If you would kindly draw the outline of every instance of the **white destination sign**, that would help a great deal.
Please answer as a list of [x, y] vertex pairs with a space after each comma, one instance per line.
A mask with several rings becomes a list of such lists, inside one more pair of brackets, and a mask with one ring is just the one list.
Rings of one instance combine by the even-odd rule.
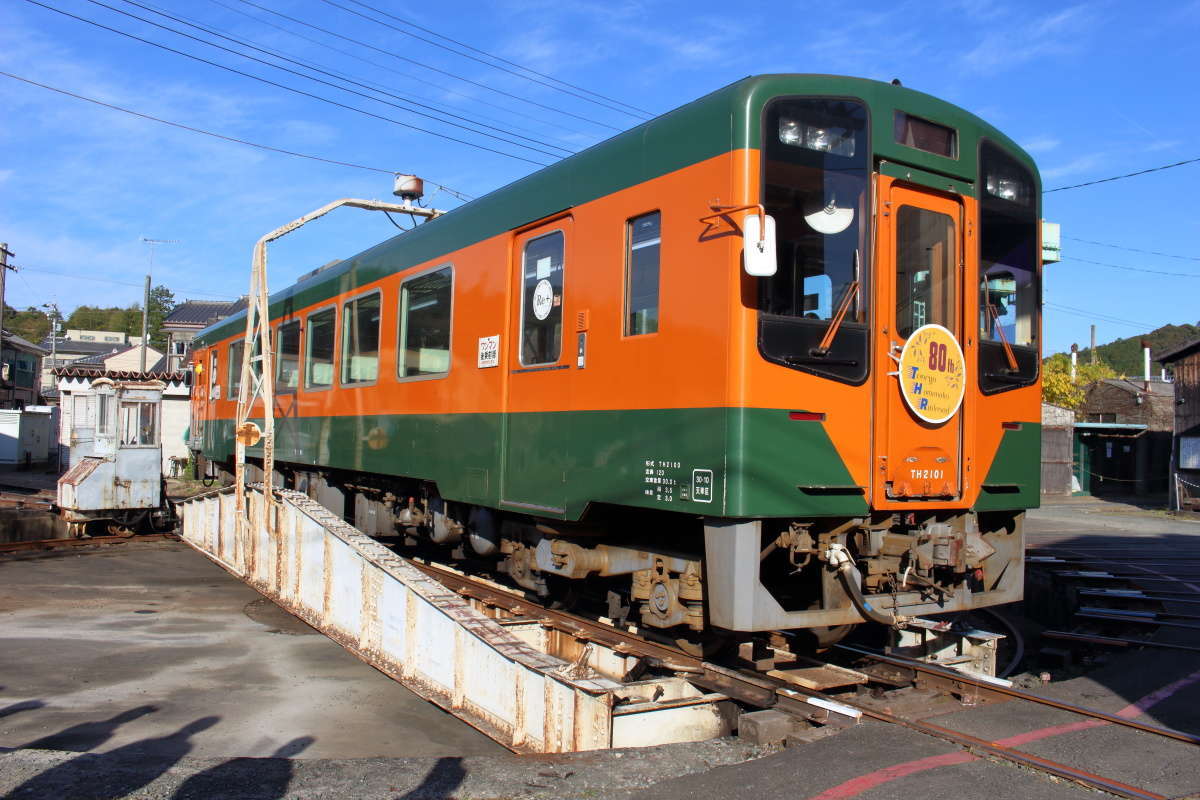
[[498, 366], [499, 360], [499, 349], [500, 335], [479, 338], [478, 343], [478, 368], [494, 367]]

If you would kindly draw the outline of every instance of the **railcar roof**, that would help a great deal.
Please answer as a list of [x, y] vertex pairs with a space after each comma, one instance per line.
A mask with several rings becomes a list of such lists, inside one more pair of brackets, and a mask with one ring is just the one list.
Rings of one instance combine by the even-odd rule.
[[[1038, 175], [1033, 159], [1009, 138], [978, 117], [947, 102], [903, 86], [859, 78], [825, 75], [762, 75], [742, 79], [498, 189], [451, 212], [383, 242], [328, 269], [272, 294], [269, 313], [273, 319], [391, 274], [575, 206], [736, 149], [760, 147], [761, 110], [772, 97], [791, 95], [839, 96], [864, 100], [870, 109], [874, 157], [906, 164], [971, 183], [977, 178], [977, 141], [986, 137], [1002, 145]], [[897, 110], [957, 128], [960, 139], [959, 158], [950, 159], [894, 143], [893, 118]], [[244, 327], [244, 310], [198, 332], [197, 342], [207, 343], [228, 337]]]

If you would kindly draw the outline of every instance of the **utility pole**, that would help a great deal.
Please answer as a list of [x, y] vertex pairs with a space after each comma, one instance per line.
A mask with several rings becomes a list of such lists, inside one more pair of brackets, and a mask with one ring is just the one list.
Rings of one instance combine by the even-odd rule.
[[5, 242], [0, 242], [0, 330], [3, 330], [3, 320], [5, 293], [5, 284], [6, 274], [8, 270], [16, 271], [15, 267], [8, 264], [8, 260], [9, 256], [15, 256], [15, 252], [9, 251]]
[[141, 348], [140, 371], [144, 373], [146, 371], [147, 351], [148, 319], [148, 307], [150, 299], [151, 283], [151, 275], [147, 274], [145, 281], [141, 336]]
[[180, 240], [165, 240], [149, 238], [142, 236], [141, 241], [149, 246], [150, 274], [146, 276], [143, 306], [141, 356], [141, 372], [146, 372], [148, 325], [148, 307], [150, 298], [151, 276], [153, 272], [155, 247], [160, 244], [178, 243]]
[[1090, 327], [1090, 363], [1094, 365], [1097, 361], [1096, 346], [1096, 325], [1092, 324]]

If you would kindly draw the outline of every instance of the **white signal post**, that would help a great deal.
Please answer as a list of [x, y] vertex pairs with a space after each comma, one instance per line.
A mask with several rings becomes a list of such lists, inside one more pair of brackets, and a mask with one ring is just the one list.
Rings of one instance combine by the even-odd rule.
[[[265, 509], [264, 522], [273, 534], [275, 525], [273, 482], [274, 460], [274, 379], [273, 356], [269, 340], [270, 320], [267, 275], [267, 244], [340, 207], [348, 207], [406, 214], [412, 217], [434, 218], [446, 212], [412, 205], [408, 198], [403, 204], [348, 198], [332, 202], [272, 231], [259, 239], [254, 249], [235, 429], [235, 470], [236, 514], [239, 532], [244, 534], [248, 527], [245, 482], [246, 448], [262, 441]], [[262, 400], [263, 429], [250, 419], [255, 403]], [[253, 344], [259, 342], [260, 352], [255, 356]], [[259, 364], [258, 375], [253, 368], [255, 362]]]

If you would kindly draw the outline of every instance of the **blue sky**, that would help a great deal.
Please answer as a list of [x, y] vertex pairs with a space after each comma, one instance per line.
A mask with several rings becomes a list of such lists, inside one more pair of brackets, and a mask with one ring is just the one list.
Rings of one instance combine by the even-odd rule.
[[[817, 71], [892, 80], [957, 103], [1003, 129], [1037, 158], [1047, 189], [1200, 157], [1200, 103], [1194, 77], [1200, 28], [1200, 2], [1048, 4], [974, 0], [845, 4], [500, 0], [488, 3], [447, 0], [435, 4], [376, 0], [374, 7], [459, 41], [640, 109], [661, 113], [748, 74]], [[178, 300], [230, 298], [246, 292], [252, 245], [261, 234], [333, 199], [348, 196], [391, 199], [389, 175], [264, 152], [133, 117], [0, 76], [0, 240], [7, 241], [22, 272], [8, 275], [7, 301], [18, 308], [55, 301], [65, 313], [78, 305], [138, 303], [152, 253], [141, 237], [168, 240], [154, 252], [154, 282], [172, 287]], [[399, 105], [401, 96], [506, 131], [501, 142], [237, 57], [83, 0], [37, 0], [56, 8], [197, 56], [411, 125], [540, 162], [594, 143], [641, 119], [447, 52], [344, 9], [372, 13], [348, 0], [137, 0], [102, 0], [107, 5], [240, 50], [245, 48], [159, 16], [152, 8], [365, 84], [352, 89]], [[538, 167], [295, 94], [101, 29], [23, 0], [6, 0], [0, 7], [0, 71], [158, 117], [253, 142], [379, 169], [412, 172], [464, 194], [479, 196]], [[1045, 195], [1044, 217], [1062, 225], [1065, 260], [1046, 269], [1045, 351], [1086, 344], [1093, 316], [1102, 342], [1166, 324], [1200, 321], [1200, 218], [1187, 185], [1200, 180], [1200, 163], [1145, 176]], [[279, 287], [320, 264], [352, 254], [396, 232], [383, 215], [344, 209], [271, 247], [271, 286]], [[443, 191], [431, 203], [449, 209], [461, 201]], [[462, 50], [435, 36], [386, 19], [393, 26]]]

